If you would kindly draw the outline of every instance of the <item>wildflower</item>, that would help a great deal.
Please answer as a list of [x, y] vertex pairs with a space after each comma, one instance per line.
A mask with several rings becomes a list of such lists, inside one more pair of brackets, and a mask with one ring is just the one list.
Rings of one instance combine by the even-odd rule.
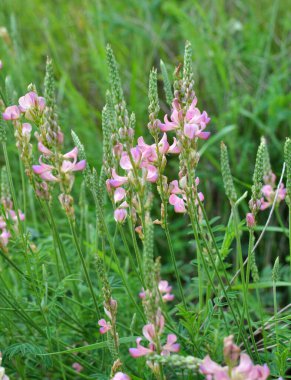
[[3, 63], [1, 59], [0, 62], [0, 71], [3, 67]]
[[[271, 206], [274, 202], [277, 190], [275, 185], [276, 177], [274, 173], [270, 173], [270, 175], [264, 177], [264, 183], [265, 183], [261, 190], [263, 197], [262, 199], [261, 197], [261, 201], [260, 210], [264, 210]], [[278, 192], [277, 198], [276, 200], [277, 204], [278, 204], [285, 199], [287, 191], [283, 183], [281, 183]]]
[[15, 105], [7, 107], [2, 115], [4, 120], [16, 120], [20, 118], [21, 113], [19, 107]]
[[[169, 285], [168, 281], [162, 280], [160, 282], [159, 280], [158, 288], [164, 302], [171, 301], [176, 297], [172, 294], [171, 295], [172, 288], [173, 287]], [[142, 292], [139, 293], [139, 297], [142, 299], [145, 299], [146, 295], [146, 293], [143, 289]], [[138, 226], [136, 229], [137, 230]]]
[[168, 281], [162, 281], [164, 280], [160, 281], [159, 282], [158, 287], [161, 294], [162, 294], [162, 298], [165, 302], [173, 300], [175, 296], [172, 293], [171, 295], [172, 288], [173, 287], [168, 284]]
[[104, 319], [102, 319], [98, 321], [98, 325], [100, 326], [99, 332], [102, 334], [104, 334], [110, 330], [111, 328], [111, 327], [110, 323], [106, 322], [106, 320]]
[[0, 235], [0, 246], [5, 247], [8, 245], [9, 241], [9, 239], [11, 236], [10, 232], [5, 229], [3, 229], [1, 234]]
[[178, 352], [180, 348], [180, 345], [176, 343], [177, 339], [176, 335], [170, 333], [167, 337], [167, 341], [164, 345], [160, 344], [160, 338], [163, 332], [165, 323], [164, 318], [159, 309], [156, 316], [155, 324], [151, 323], [147, 324], [143, 327], [143, 335], [149, 343], [148, 347], [145, 347], [140, 344], [143, 338], [139, 337], [136, 340], [137, 348], [130, 348], [129, 351], [130, 355], [134, 358], [145, 356], [152, 354], [157, 351], [157, 347], [160, 347], [160, 354], [163, 356], [169, 355], [171, 351], [172, 352]]
[[116, 222], [120, 223], [124, 222], [125, 218], [126, 220], [127, 214], [127, 210], [123, 208], [117, 208], [114, 212], [114, 218]]
[[253, 213], [247, 213], [246, 218], [246, 222], [248, 227], [251, 228], [255, 226], [255, 219]]
[[130, 380], [129, 376], [121, 372], [117, 372], [111, 380]]
[[262, 366], [258, 365], [254, 365], [249, 356], [245, 353], [240, 354], [240, 348], [233, 343], [233, 337], [231, 336], [224, 339], [224, 356], [227, 366], [221, 366], [217, 363], [212, 360], [208, 355], [204, 358], [200, 366], [200, 373], [207, 376], [205, 378], [208, 380], [239, 380], [243, 379], [248, 380], [266, 380], [270, 373], [269, 369], [266, 364]]
[[30, 120], [33, 120], [35, 116], [36, 116], [40, 113], [42, 113], [45, 107], [45, 99], [42, 97], [38, 96], [35, 92], [31, 91], [19, 98], [19, 108], [22, 113], [24, 113], [26, 118]]
[[[172, 181], [169, 185], [169, 190], [171, 194], [169, 198], [169, 203], [174, 206], [174, 211], [177, 213], [186, 213], [187, 199], [186, 193], [183, 189], [185, 185], [184, 183], [186, 178], [183, 176], [180, 180], [180, 184], [182, 188], [179, 187], [179, 184], [177, 180]], [[202, 192], [198, 192], [197, 196], [202, 203], [204, 200], [204, 196]], [[200, 182], [198, 176], [195, 180], [195, 186], [198, 186]], [[199, 204], [198, 200], [196, 199], [195, 203], [197, 207]]]
[[119, 202], [125, 198], [126, 194], [126, 192], [124, 188], [120, 187], [121, 188], [117, 188], [114, 193], [114, 201], [115, 203]]
[[83, 366], [77, 362], [76, 362], [72, 364], [72, 368], [78, 373], [79, 373], [83, 370]]
[[166, 356], [170, 354], [172, 352], [179, 352], [180, 348], [180, 346], [177, 342], [176, 344], [177, 338], [175, 334], [170, 334], [167, 336], [167, 340], [166, 343], [163, 347], [161, 354], [162, 356]]
[[199, 138], [205, 140], [209, 138], [211, 132], [203, 132], [210, 120], [205, 110], [201, 113], [196, 106], [197, 102], [197, 98], [195, 97], [186, 113], [185, 117], [183, 117], [183, 111], [179, 102], [178, 99], [174, 99], [173, 104], [172, 102], [173, 110], [171, 116], [171, 121], [169, 121], [167, 115], [166, 115], [164, 119], [165, 123], [159, 122], [159, 127], [162, 132], [167, 132], [173, 130], [179, 129], [183, 127], [183, 131], [184, 135], [190, 139]]

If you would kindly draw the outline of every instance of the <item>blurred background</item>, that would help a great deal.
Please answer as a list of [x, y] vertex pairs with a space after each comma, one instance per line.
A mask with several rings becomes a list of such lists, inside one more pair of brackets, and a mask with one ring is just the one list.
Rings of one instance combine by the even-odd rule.
[[[24, 93], [29, 83], [34, 82], [41, 93], [47, 54], [53, 58], [58, 85], [58, 96], [61, 124], [69, 137], [69, 129], [74, 129], [85, 144], [90, 163], [100, 168], [102, 147], [101, 120], [101, 111], [105, 101], [105, 94], [108, 84], [105, 50], [106, 43], [112, 44], [118, 62], [129, 109], [137, 114], [137, 135], [146, 134], [148, 100], [147, 96], [148, 74], [153, 65], [159, 69], [160, 58], [164, 61], [170, 74], [182, 60], [185, 40], [190, 40], [193, 47], [193, 59], [199, 108], [207, 110], [212, 119], [210, 126], [212, 138], [201, 159], [199, 171], [207, 207], [212, 217], [223, 214], [222, 221], [226, 221], [229, 215], [226, 211], [226, 200], [222, 188], [219, 159], [219, 141], [223, 138], [229, 147], [232, 169], [240, 194], [250, 189], [256, 151], [262, 135], [267, 138], [274, 172], [279, 178], [283, 163], [283, 143], [290, 133], [291, 107], [290, 79], [291, 37], [290, 29], [291, 9], [291, 0], [206, 0], [202, 1], [186, 0], [125, 0], [46, 0], [0, 0], [0, 58], [3, 62], [3, 75], [9, 75], [18, 96]], [[267, 245], [262, 244], [261, 252], [270, 257], [275, 246], [283, 255], [287, 245], [285, 235], [269, 232]], [[162, 86], [160, 82], [161, 116], [168, 111]], [[179, 242], [179, 227], [175, 228], [177, 248], [183, 248], [183, 242]], [[9, 150], [15, 151], [13, 138]], [[281, 205], [285, 222], [286, 210]], [[247, 202], [245, 202], [243, 211], [247, 213]], [[184, 223], [176, 217], [176, 223]], [[262, 225], [265, 219], [266, 212], [262, 217]]]

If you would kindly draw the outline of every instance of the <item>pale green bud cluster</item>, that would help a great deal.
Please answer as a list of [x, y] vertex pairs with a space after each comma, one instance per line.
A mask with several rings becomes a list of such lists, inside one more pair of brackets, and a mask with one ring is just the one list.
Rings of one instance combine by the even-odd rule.
[[183, 356], [175, 354], [164, 356], [154, 355], [148, 356], [147, 360], [153, 361], [157, 363], [174, 367], [180, 367], [183, 369], [187, 369], [193, 371], [198, 371], [199, 367], [201, 363], [201, 359], [196, 358], [192, 356]]
[[233, 180], [230, 168], [229, 161], [227, 146], [222, 142], [221, 143], [221, 169], [224, 186], [226, 194], [231, 204], [235, 203], [237, 199], [237, 194], [235, 189]]
[[166, 96], [166, 100], [169, 106], [171, 106], [173, 99], [172, 87], [170, 82], [167, 70], [165, 65], [163, 61], [161, 59], [160, 64], [160, 65], [163, 81], [164, 91]]
[[107, 61], [107, 65], [109, 70], [109, 74], [110, 80], [111, 89], [114, 99], [114, 103], [116, 104], [124, 102], [124, 97], [119, 74], [116, 60], [112, 49], [110, 45], [107, 45], [106, 50]]
[[55, 85], [54, 72], [53, 68], [52, 59], [49, 57], [47, 57], [46, 66], [46, 72], [44, 80], [44, 94], [46, 101], [46, 105], [54, 110], [56, 101], [55, 100]]

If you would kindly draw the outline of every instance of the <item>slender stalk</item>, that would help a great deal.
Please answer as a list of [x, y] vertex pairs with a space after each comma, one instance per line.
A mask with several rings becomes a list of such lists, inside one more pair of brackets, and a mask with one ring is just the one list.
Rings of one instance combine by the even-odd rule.
[[93, 301], [96, 311], [97, 315], [99, 319], [101, 318], [101, 314], [99, 308], [96, 297], [90, 277], [87, 269], [84, 256], [80, 247], [73, 220], [69, 217], [68, 218], [68, 219], [75, 247], [81, 261], [87, 284], [89, 288]]

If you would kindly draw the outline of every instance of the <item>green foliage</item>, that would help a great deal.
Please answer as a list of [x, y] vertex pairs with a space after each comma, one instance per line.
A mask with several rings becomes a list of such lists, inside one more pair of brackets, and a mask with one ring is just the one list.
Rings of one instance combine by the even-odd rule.
[[[138, 295], [143, 286], [133, 264], [137, 263], [135, 255], [143, 252], [143, 267], [148, 288], [156, 288], [157, 274], [172, 285], [175, 301], [161, 304], [166, 323], [165, 334], [175, 333], [182, 348], [179, 354], [154, 358], [163, 366], [166, 379], [196, 379], [196, 358], [208, 355], [222, 364], [221, 347], [225, 336], [234, 334], [238, 344], [249, 353], [255, 363], [268, 362], [274, 378], [286, 377], [290, 333], [289, 310], [284, 308], [289, 294], [290, 280], [287, 253], [289, 247], [287, 214], [288, 210], [284, 202], [277, 206], [269, 224], [264, 231], [268, 212], [258, 212], [253, 234], [257, 240], [264, 229], [260, 243], [249, 257], [252, 277], [248, 285], [247, 304], [259, 354], [259, 359], [249, 343], [250, 329], [241, 319], [239, 327], [235, 326], [230, 304], [238, 318], [242, 314], [243, 284], [236, 270], [241, 268], [237, 259], [239, 245], [246, 257], [248, 238], [245, 217], [248, 210], [245, 194], [238, 202], [236, 196], [252, 189], [251, 173], [256, 157], [256, 145], [262, 134], [269, 143], [260, 146], [255, 167], [252, 199], [260, 199], [263, 176], [272, 168], [278, 179], [283, 164], [282, 143], [290, 133], [289, 47], [288, 42], [290, 0], [270, 2], [238, 1], [226, 7], [223, 1], [134, 1], [122, 2], [118, 0], [65, 2], [20, 1], [2, 0], [0, 16], [0, 56], [4, 66], [0, 73], [1, 98], [6, 105], [15, 104], [31, 82], [35, 82], [39, 95], [45, 95], [51, 107], [56, 100], [60, 121], [66, 137], [73, 127], [72, 138], [79, 151], [79, 158], [88, 160], [84, 173], [88, 195], [83, 186], [80, 208], [77, 203], [81, 180], [77, 178], [74, 192], [77, 230], [79, 242], [102, 316], [104, 299], [112, 295], [118, 302], [118, 328], [122, 368], [132, 379], [152, 377], [150, 370], [145, 370], [145, 361], [130, 358], [128, 348], [133, 347], [146, 321]], [[113, 363], [107, 340], [99, 334], [93, 300], [85, 279], [67, 221], [54, 197], [48, 202], [36, 200], [33, 190], [26, 180], [17, 156], [12, 125], [0, 120], [0, 137], [7, 147], [16, 202], [27, 217], [21, 225], [24, 232], [13, 230], [8, 252], [1, 250], [0, 343], [7, 375], [11, 378], [61, 379], [86, 378], [108, 379]], [[193, 238], [188, 218], [172, 213], [172, 206], [168, 207], [169, 228], [187, 307], [182, 307], [174, 269], [169, 257], [169, 250], [163, 229], [150, 220], [140, 237], [126, 224], [117, 227], [112, 216], [112, 205], [106, 198], [105, 181], [109, 169], [117, 164], [112, 157], [112, 147], [121, 124], [135, 129], [136, 136], [145, 135], [148, 109], [159, 119], [168, 111], [174, 97], [170, 75], [183, 59], [183, 44], [186, 39], [184, 65], [179, 68], [179, 92], [186, 94], [195, 89], [201, 110], [206, 109], [211, 118], [211, 138], [199, 146], [200, 160], [197, 172], [207, 214], [210, 218], [209, 227], [201, 217], [198, 240]], [[288, 137], [284, 147], [289, 207], [291, 194], [291, 143]], [[200, 304], [197, 253], [199, 243], [207, 266], [200, 273], [202, 300]], [[177, 168], [173, 159], [168, 155], [168, 178], [173, 181]], [[159, 204], [154, 196], [151, 211], [152, 221], [160, 217]], [[228, 198], [236, 205], [237, 214], [231, 214], [225, 202], [224, 186]], [[46, 56], [52, 57], [47, 62], [44, 92], [41, 88]], [[228, 147], [221, 148], [221, 169], [219, 163], [219, 142], [223, 137]], [[81, 363], [83, 370], [78, 376], [72, 368], [74, 362]], [[276, 284], [276, 313], [272, 301], [273, 279]], [[272, 272], [272, 262], [280, 255], [280, 278], [277, 259]], [[151, 70], [161, 58], [160, 71]], [[5, 178], [5, 194], [11, 194]], [[6, 159], [0, 155], [1, 167]], [[161, 256], [161, 265], [154, 260]], [[67, 136], [65, 143], [71, 145]], [[110, 76], [110, 91], [107, 81]]]

